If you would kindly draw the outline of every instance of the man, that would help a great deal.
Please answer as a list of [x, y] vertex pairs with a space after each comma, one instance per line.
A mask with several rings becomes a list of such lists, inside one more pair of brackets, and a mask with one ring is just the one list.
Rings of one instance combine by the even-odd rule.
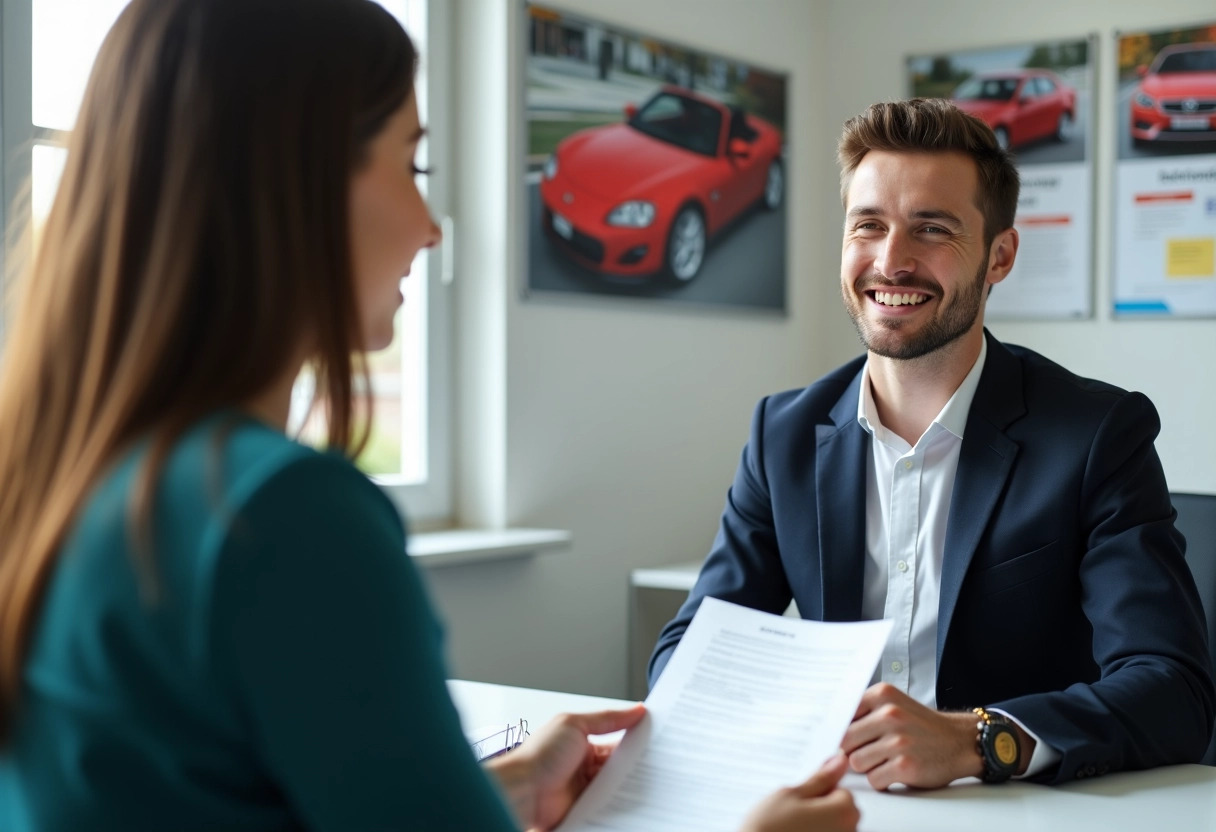
[[877, 674], [842, 742], [852, 767], [879, 789], [898, 783], [931, 789], [968, 775], [995, 782], [1014, 776], [1056, 783], [1103, 773], [1199, 760], [1213, 731], [1214, 693], [1202, 608], [1184, 557], [1163, 472], [1153, 445], [1160, 421], [1147, 397], [1076, 376], [1030, 350], [1001, 344], [982, 328], [987, 292], [1010, 273], [1017, 251], [1017, 171], [986, 125], [942, 100], [879, 103], [846, 123], [839, 147], [845, 219], [841, 273], [842, 298], [868, 353], [805, 388], [768, 397], [759, 403], [715, 542], [687, 602], [660, 635], [649, 673], [656, 680], [704, 597], [710, 596], [777, 613], [793, 599], [805, 618], [840, 621], [888, 618], [896, 622]]

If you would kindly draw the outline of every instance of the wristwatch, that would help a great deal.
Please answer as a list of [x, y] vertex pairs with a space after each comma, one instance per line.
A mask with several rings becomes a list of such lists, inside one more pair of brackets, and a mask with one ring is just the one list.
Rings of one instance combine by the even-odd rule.
[[987, 783], [998, 783], [1006, 781], [1019, 770], [1021, 759], [1021, 750], [1019, 738], [1016, 730], [1004, 716], [990, 713], [981, 706], [972, 710], [979, 718], [977, 725], [977, 749], [983, 763], [983, 771], [982, 780]]

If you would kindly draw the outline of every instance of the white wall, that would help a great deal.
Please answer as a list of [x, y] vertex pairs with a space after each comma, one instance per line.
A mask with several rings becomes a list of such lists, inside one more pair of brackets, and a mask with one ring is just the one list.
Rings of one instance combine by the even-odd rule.
[[[459, 41], [455, 57], [458, 178], [455, 215], [462, 228], [458, 302], [461, 330], [457, 353], [462, 520], [572, 529], [573, 548], [521, 561], [430, 570], [427, 577], [448, 627], [452, 671], [467, 678], [617, 696], [625, 695], [628, 572], [633, 568], [700, 558], [708, 549], [756, 400], [765, 393], [806, 383], [860, 350], [837, 294], [840, 213], [833, 156], [839, 124], [873, 101], [903, 94], [903, 57], [910, 52], [991, 45], [1101, 31], [1099, 96], [1112, 88], [1110, 29], [1197, 22], [1213, 14], [1210, 0], [1110, 0], [1088, 4], [1024, 0], [1019, 4], [909, 0], [871, 2], [786, 0], [561, 0], [553, 5], [790, 73], [789, 316], [771, 318], [603, 300], [521, 300], [523, 195], [520, 186], [523, 24], [521, 4], [499, 0], [452, 0]], [[1216, 408], [1216, 321], [1158, 323], [1111, 321], [1107, 283], [1099, 278], [1095, 321], [996, 325], [997, 336], [1036, 348], [1078, 371], [1148, 392], [1163, 413], [1160, 447], [1173, 488], [1216, 493], [1216, 435], [1210, 415]], [[1097, 270], [1109, 272], [1109, 185], [1099, 185]], [[1100, 172], [1111, 163], [1111, 141], [1098, 143]], [[1113, 135], [1110, 113], [1102, 108], [1100, 135]]]
[[[1216, 320], [1167, 321], [1113, 320], [1110, 311], [1111, 236], [1113, 188], [1110, 180], [1117, 130], [1108, 97], [1116, 87], [1113, 30], [1131, 31], [1201, 23], [1216, 18], [1213, 0], [1094, 0], [1067, 2], [1056, 0], [1021, 0], [1017, 3], [979, 2], [972, 0], [878, 0], [862, 6], [848, 0], [831, 0], [827, 20], [831, 82], [825, 124], [837, 125], [874, 101], [904, 96], [904, 58], [907, 54], [1021, 43], [1099, 33], [1097, 92], [1098, 99], [1095, 282], [1096, 318], [1082, 322], [996, 322], [989, 326], [997, 337], [1038, 350], [1076, 372], [1147, 393], [1162, 416], [1162, 431], [1157, 443], [1171, 489], [1216, 494]], [[817, 205], [823, 224], [838, 225], [843, 217], [835, 195], [830, 194]], [[838, 315], [829, 347], [834, 350], [845, 342], [850, 324]], [[839, 249], [823, 251], [817, 265], [822, 271], [835, 268]], [[836, 358], [851, 355], [852, 344], [844, 344]], [[823, 177], [832, 173], [832, 163], [824, 162]]]

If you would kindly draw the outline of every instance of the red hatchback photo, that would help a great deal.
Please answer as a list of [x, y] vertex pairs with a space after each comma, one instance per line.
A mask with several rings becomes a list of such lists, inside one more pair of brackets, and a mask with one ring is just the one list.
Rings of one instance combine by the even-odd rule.
[[1161, 49], [1148, 67], [1139, 67], [1137, 71], [1141, 79], [1131, 98], [1130, 115], [1130, 132], [1134, 145], [1141, 146], [1158, 142], [1201, 141], [1216, 141], [1216, 43], [1200, 42], [1167, 46]]
[[993, 130], [1002, 148], [1011, 149], [1037, 140], [1049, 138], [1062, 142], [1070, 139], [1076, 116], [1076, 91], [1055, 74], [1046, 70], [1028, 69], [1012, 69], [1006, 71], [982, 73], [967, 79], [953, 93], [951, 98], [959, 108], [984, 120]]
[[781, 206], [785, 188], [781, 132], [773, 125], [742, 110], [680, 87], [664, 86], [640, 107], [627, 106], [625, 122], [580, 130], [563, 139], [544, 164], [540, 186], [543, 228], [548, 239], [577, 263], [598, 273], [621, 278], [645, 278], [660, 272], [681, 281], [691, 281], [700, 271], [711, 237], [756, 206], [771, 210]]

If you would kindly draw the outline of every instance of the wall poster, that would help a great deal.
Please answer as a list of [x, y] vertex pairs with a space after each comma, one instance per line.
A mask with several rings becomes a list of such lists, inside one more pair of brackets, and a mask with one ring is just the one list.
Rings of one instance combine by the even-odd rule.
[[526, 78], [528, 260], [525, 295], [541, 292], [656, 299], [723, 308], [735, 307], [784, 312], [786, 303], [787, 237], [786, 76], [704, 50], [677, 45], [655, 36], [545, 6], [528, 4]]
[[989, 319], [1078, 319], [1092, 316], [1094, 139], [1093, 132], [1093, 64], [1095, 37], [908, 57], [907, 64], [908, 89], [912, 96], [950, 98], [962, 109], [984, 120], [994, 131], [1000, 144], [1013, 152], [1022, 182], [1015, 224], [1020, 240], [1017, 260], [1008, 278], [994, 288], [986, 306]]
[[1118, 81], [1116, 106], [1117, 156], [1114, 179], [1113, 298], [1117, 316], [1216, 317], [1216, 22], [1201, 26], [1118, 34]]

